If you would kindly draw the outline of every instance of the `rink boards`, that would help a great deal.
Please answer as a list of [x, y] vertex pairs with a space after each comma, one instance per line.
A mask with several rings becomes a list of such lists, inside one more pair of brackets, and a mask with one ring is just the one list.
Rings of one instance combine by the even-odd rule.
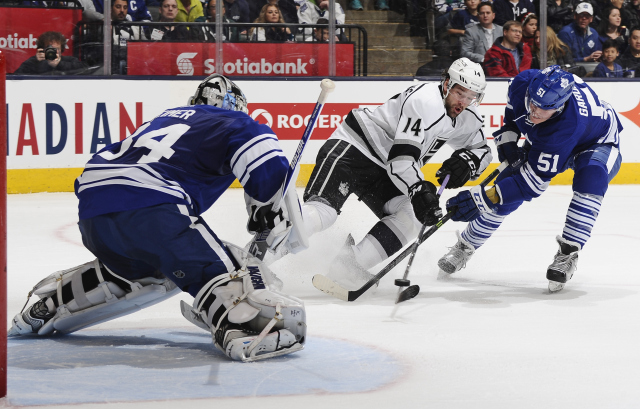
[[[8, 193], [53, 192], [72, 191], [74, 181], [91, 155], [108, 144], [125, 138], [139, 125], [152, 119], [166, 109], [184, 105], [200, 81], [184, 78], [137, 80], [59, 79], [7, 80], [8, 154]], [[237, 81], [249, 99], [249, 114], [258, 121], [269, 125], [278, 136], [287, 157], [292, 157], [320, 91], [319, 80], [242, 80]], [[309, 178], [318, 150], [351, 109], [359, 107], [376, 107], [416, 82], [412, 80], [367, 80], [336, 81], [336, 89], [327, 102], [302, 159], [302, 167], [298, 181], [298, 186], [304, 186]], [[622, 141], [623, 167], [613, 183], [625, 184], [640, 183], [640, 82], [589, 82], [600, 98], [612, 104], [619, 114], [623, 126]], [[503, 119], [507, 80], [491, 80], [480, 110], [485, 122], [484, 126], [487, 136], [499, 128]], [[423, 170], [429, 180], [452, 150], [445, 146]], [[554, 179], [553, 184], [570, 184], [572, 175], [568, 172]]]

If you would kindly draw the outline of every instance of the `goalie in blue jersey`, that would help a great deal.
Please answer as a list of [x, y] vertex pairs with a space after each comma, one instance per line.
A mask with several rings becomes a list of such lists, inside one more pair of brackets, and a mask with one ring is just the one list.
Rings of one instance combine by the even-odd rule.
[[[593, 90], [578, 77], [561, 70], [558, 65], [541, 70], [527, 70], [515, 77], [509, 86], [503, 127], [494, 133], [500, 160], [509, 162], [510, 166], [499, 175], [494, 186], [486, 191], [478, 186], [458, 194], [447, 202], [447, 210], [455, 210], [453, 220], [470, 222], [458, 237], [458, 241], [438, 263], [442, 270], [450, 274], [463, 268], [477, 249], [484, 244], [499, 227], [505, 218], [523, 203], [539, 196], [544, 192], [552, 178], [570, 168], [574, 170], [573, 197], [569, 205], [563, 232], [556, 238], [559, 248], [547, 272], [550, 292], [560, 291], [572, 276], [577, 266], [578, 255], [588, 240], [598, 215], [609, 183], [619, 171], [622, 160], [619, 147], [622, 128], [615, 110], [607, 102], [600, 100]], [[521, 135], [525, 140], [523, 146], [517, 146]]]
[[68, 333], [137, 311], [183, 291], [195, 297], [193, 307], [182, 301], [182, 313], [189, 321], [211, 333], [216, 346], [232, 359], [247, 361], [295, 352], [303, 348], [306, 332], [305, 310], [302, 301], [279, 292], [281, 284], [263, 264], [239, 248], [220, 240], [201, 217], [237, 178], [244, 187], [246, 204], [249, 215], [248, 230], [253, 233], [271, 229], [266, 241], [273, 251], [286, 242], [292, 228], [291, 212], [300, 212], [299, 206], [287, 207], [286, 203], [298, 203], [295, 190], [291, 188], [277, 213], [271, 206], [283, 196], [281, 187], [289, 165], [276, 136], [270, 128], [251, 119], [247, 114], [246, 98], [239, 88], [226, 77], [214, 74], [203, 81], [187, 105], [167, 110], [139, 127], [130, 137], [96, 152], [74, 184], [79, 203], [79, 226], [84, 245], [97, 257], [94, 261], [50, 275], [37, 284], [32, 291], [41, 299], [14, 317], [9, 335]]

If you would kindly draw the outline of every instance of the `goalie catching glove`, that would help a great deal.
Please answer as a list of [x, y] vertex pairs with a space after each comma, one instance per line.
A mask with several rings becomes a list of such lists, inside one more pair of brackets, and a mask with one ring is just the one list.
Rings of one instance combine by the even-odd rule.
[[449, 174], [450, 178], [446, 188], [448, 189], [452, 189], [461, 187], [475, 175], [480, 164], [480, 161], [478, 157], [466, 149], [459, 149], [453, 153], [451, 157], [444, 161], [442, 167], [435, 173], [439, 184], [442, 185], [447, 174]]
[[296, 298], [281, 293], [269, 279], [268, 268], [261, 262], [238, 247], [225, 243], [236, 260], [243, 260], [245, 264], [235, 272], [218, 276], [207, 283], [196, 296], [192, 307], [182, 300], [181, 305], [183, 317], [201, 328], [211, 332], [215, 346], [231, 359], [247, 362], [292, 353], [303, 349], [306, 337], [306, 315], [303, 302]]

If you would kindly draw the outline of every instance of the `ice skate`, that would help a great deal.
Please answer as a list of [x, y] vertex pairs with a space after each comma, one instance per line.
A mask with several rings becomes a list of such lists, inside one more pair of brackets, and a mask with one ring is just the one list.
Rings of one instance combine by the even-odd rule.
[[558, 251], [554, 257], [554, 260], [547, 270], [547, 279], [550, 281], [548, 287], [550, 292], [557, 292], [563, 289], [565, 285], [571, 278], [577, 267], [578, 257], [578, 253], [581, 248], [580, 244], [575, 242], [569, 241], [558, 235], [556, 239], [558, 243], [559, 247]]
[[329, 272], [326, 276], [332, 280], [348, 289], [357, 289], [373, 277], [373, 274], [370, 273], [357, 262], [352, 246], [355, 245], [355, 239], [349, 234], [345, 243], [337, 256], [330, 265]]
[[46, 303], [47, 298], [44, 298], [31, 305], [26, 311], [18, 313], [12, 320], [12, 325], [7, 334], [9, 337], [22, 335], [37, 334], [41, 327], [49, 321], [55, 315], [55, 311], [50, 313]]
[[448, 274], [452, 274], [460, 270], [465, 267], [468, 261], [475, 252], [475, 248], [468, 242], [463, 239], [458, 231], [455, 231], [459, 241], [452, 247], [451, 247], [449, 252], [438, 261], [438, 265], [440, 269]]

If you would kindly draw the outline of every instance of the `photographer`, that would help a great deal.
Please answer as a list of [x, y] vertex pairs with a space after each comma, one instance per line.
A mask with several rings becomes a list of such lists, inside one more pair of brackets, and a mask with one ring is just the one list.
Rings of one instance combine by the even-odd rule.
[[87, 65], [74, 57], [61, 55], [66, 46], [66, 40], [62, 34], [58, 32], [49, 31], [44, 33], [39, 36], [36, 43], [37, 49], [36, 55], [23, 62], [13, 74], [50, 75], [68, 75], [79, 74], [85, 72]]

